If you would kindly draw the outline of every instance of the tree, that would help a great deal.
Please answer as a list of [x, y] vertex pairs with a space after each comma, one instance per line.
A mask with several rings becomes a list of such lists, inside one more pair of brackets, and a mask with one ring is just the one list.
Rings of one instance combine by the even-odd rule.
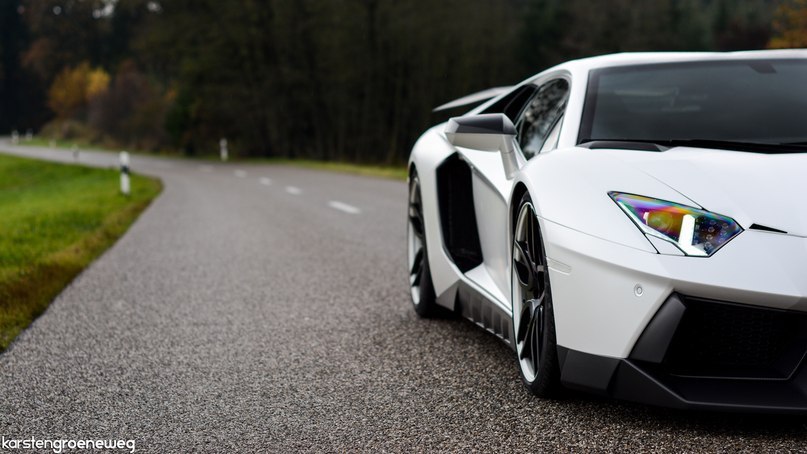
[[59, 119], [66, 119], [73, 116], [86, 107], [93, 98], [102, 94], [108, 89], [110, 77], [103, 69], [90, 67], [89, 63], [84, 62], [73, 68], [65, 68], [56, 77], [49, 91], [48, 102], [49, 107], [54, 111]]
[[[372, 162], [403, 163], [421, 130], [462, 111], [431, 113], [434, 106], [484, 88], [511, 84], [561, 61], [611, 52], [673, 50], [714, 50], [764, 47], [770, 39], [772, 11], [782, 4], [777, 15], [778, 41], [805, 28], [799, 16], [807, 0], [616, 0], [593, 2], [581, 0], [411, 0], [243, 0], [235, 3], [216, 0], [9, 0], [0, 7], [0, 20], [6, 25], [11, 3], [23, 2], [26, 12], [15, 19], [23, 26], [17, 51], [8, 54], [6, 40], [0, 41], [1, 71], [8, 73], [6, 55], [13, 55], [33, 77], [19, 78], [50, 97], [50, 105], [57, 115], [90, 125], [94, 135], [122, 145], [137, 144], [150, 148], [168, 146], [193, 154], [215, 153], [220, 137], [227, 137], [232, 154]], [[107, 78], [92, 79], [109, 89], [92, 97], [91, 68], [104, 68]], [[35, 101], [27, 104], [41, 115], [49, 115], [46, 103]], [[84, 61], [88, 65], [85, 77], [74, 74]], [[9, 37], [7, 29], [0, 27], [0, 37]]]
[[165, 121], [171, 96], [155, 81], [139, 69], [134, 61], [126, 60], [120, 64], [112, 83], [94, 96], [89, 97], [88, 124], [101, 135], [120, 143], [140, 149], [153, 150], [159, 149], [166, 141]]
[[769, 48], [800, 48], [807, 47], [807, 0], [790, 0], [784, 2], [776, 9], [773, 26], [774, 30], [774, 34], [769, 43]]
[[31, 126], [40, 121], [38, 112], [31, 108], [31, 101], [37, 102], [37, 98], [32, 99], [33, 86], [30, 79], [20, 64], [20, 52], [27, 46], [28, 36], [23, 19], [24, 7], [19, 1], [13, 0], [0, 1], [0, 134], [7, 134], [12, 129], [20, 129]]

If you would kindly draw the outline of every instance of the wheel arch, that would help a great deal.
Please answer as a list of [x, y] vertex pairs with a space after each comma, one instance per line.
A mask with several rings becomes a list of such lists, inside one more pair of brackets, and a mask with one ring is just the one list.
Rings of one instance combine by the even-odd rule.
[[508, 240], [512, 243], [512, 237], [514, 233], [515, 225], [519, 209], [519, 203], [524, 194], [528, 193], [529, 191], [527, 187], [524, 183], [519, 181], [516, 184], [511, 195], [508, 220], [509, 221], [508, 228]]

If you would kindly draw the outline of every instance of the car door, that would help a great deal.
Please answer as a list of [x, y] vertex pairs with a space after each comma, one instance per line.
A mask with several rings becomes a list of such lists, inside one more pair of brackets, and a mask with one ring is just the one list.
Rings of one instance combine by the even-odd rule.
[[[472, 187], [476, 217], [483, 259], [483, 265], [468, 271], [465, 276], [475, 281], [483, 288], [498, 290], [493, 296], [503, 302], [509, 301], [510, 286], [509, 273], [510, 266], [507, 227], [508, 199], [511, 192], [513, 181], [506, 178], [500, 154], [468, 149], [459, 149], [465, 161], [469, 163], [473, 172]], [[500, 112], [508, 116], [517, 125], [518, 139], [524, 159], [530, 159], [544, 150], [554, 148], [557, 144], [564, 110], [569, 91], [568, 79], [557, 77], [539, 85], [529, 84], [519, 87], [499, 102], [486, 109], [484, 113]]]

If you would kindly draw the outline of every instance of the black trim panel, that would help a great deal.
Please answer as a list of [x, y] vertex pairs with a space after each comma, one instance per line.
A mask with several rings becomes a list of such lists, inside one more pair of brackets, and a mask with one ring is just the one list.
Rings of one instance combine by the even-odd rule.
[[782, 230], [762, 225], [754, 223], [749, 228], [749, 230], [756, 230], [769, 232], [776, 233], [787, 234], [787, 232]]
[[499, 135], [516, 135], [516, 130], [512, 123], [502, 114], [484, 114], [469, 116], [463, 116], [451, 118], [444, 132], [448, 135], [453, 134], [476, 134]]
[[[624, 359], [598, 356], [558, 346], [562, 384], [567, 387], [625, 400], [670, 408], [773, 413], [807, 414], [807, 370], [802, 363], [807, 348], [801, 328], [807, 314], [703, 299], [673, 294], [658, 311], [638, 340], [630, 356]], [[705, 364], [704, 374], [681, 375], [676, 361], [692, 360], [691, 364], [684, 362], [685, 367], [702, 367], [699, 363], [704, 358], [714, 358], [714, 364]], [[766, 360], [769, 355], [773, 365], [784, 367], [780, 376], [759, 373], [760, 360]], [[784, 336], [782, 342], [772, 343], [770, 337], [777, 335]], [[736, 358], [747, 360], [752, 367], [734, 362]], [[728, 352], [723, 351], [726, 345], [731, 347]], [[682, 346], [686, 355], [680, 357]], [[738, 336], [753, 336], [749, 340]]]
[[614, 374], [620, 362], [611, 358], [586, 354], [581, 352], [558, 346], [561, 370], [561, 381], [566, 387], [601, 395], [607, 395]]
[[730, 379], [698, 379], [682, 377], [672, 377], [660, 378], [630, 359], [618, 359], [599, 356], [559, 347], [559, 356], [566, 359], [562, 363], [561, 383], [567, 387], [614, 398], [668, 408], [706, 410], [710, 411], [807, 414], [807, 373], [802, 371], [790, 381], [734, 380]]
[[578, 144], [579, 147], [591, 149], [609, 149], [632, 150], [657, 152], [666, 151], [667, 148], [654, 143], [630, 141], [606, 140], [595, 140]]
[[[683, 305], [684, 309], [661, 362], [651, 361], [667, 374], [681, 376], [748, 379], [787, 380], [799, 368], [807, 350], [807, 313], [726, 302], [673, 294], [662, 307], [656, 317], [662, 314], [672, 305]], [[635, 353], [643, 347], [644, 335], [631, 354], [631, 359], [639, 359]], [[658, 331], [653, 325], [655, 318], [645, 333]], [[667, 323], [668, 327], [673, 328], [672, 323]]]
[[466, 272], [482, 263], [483, 259], [476, 218], [473, 195], [472, 172], [469, 165], [465, 162], [456, 153], [444, 161], [437, 169], [437, 186], [441, 228], [445, 248], [449, 256], [455, 264], [462, 272]]
[[460, 280], [440, 295], [438, 301], [440, 305], [452, 309], [459, 314], [497, 337], [510, 347], [514, 348], [512, 341], [513, 330], [511, 316], [488, 298], [464, 281]]
[[677, 295], [673, 295], [665, 302], [655, 315], [642, 334], [636, 344], [631, 354], [631, 359], [657, 364], [661, 364], [666, 355], [672, 340], [684, 314], [686, 308]]

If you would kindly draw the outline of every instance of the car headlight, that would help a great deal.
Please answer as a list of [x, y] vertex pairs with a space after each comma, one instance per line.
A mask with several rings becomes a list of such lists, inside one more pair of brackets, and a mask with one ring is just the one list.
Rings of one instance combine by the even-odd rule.
[[650, 235], [667, 241], [675, 245], [685, 254], [691, 256], [710, 256], [730, 240], [743, 231], [739, 224], [731, 218], [696, 208], [653, 198], [618, 192], [609, 192], [609, 195], [646, 235]]

